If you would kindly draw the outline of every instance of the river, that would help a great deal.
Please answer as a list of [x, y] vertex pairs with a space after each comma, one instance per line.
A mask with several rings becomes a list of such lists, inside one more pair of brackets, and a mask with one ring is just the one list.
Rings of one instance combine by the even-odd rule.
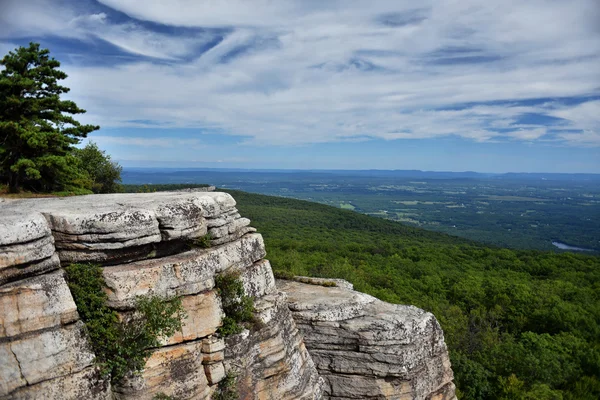
[[562, 250], [581, 251], [594, 251], [590, 249], [589, 249], [572, 246], [560, 242], [554, 241], [552, 241], [552, 244], [558, 248]]

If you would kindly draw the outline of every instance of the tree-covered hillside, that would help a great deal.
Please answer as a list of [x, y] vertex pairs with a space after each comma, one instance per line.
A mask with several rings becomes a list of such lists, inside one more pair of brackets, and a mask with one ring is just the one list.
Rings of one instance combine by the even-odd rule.
[[486, 247], [466, 240], [315, 203], [246, 193], [232, 191], [242, 215], [249, 217], [265, 238], [269, 258], [275, 270], [301, 275], [343, 278], [353, 282], [356, 289], [394, 303], [414, 304], [434, 313], [443, 327], [449, 348], [461, 399], [600, 399], [600, 257], [579, 254], [513, 250]]

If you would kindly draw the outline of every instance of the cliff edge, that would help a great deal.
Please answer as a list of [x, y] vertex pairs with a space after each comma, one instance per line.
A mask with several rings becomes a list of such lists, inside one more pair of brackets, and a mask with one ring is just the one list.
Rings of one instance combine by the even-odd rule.
[[[48, 199], [0, 200], [0, 399], [151, 399], [160, 394], [177, 399], [210, 399], [226, 376], [235, 376], [236, 391], [242, 399], [309, 399], [332, 398], [413, 399], [450, 399], [454, 397], [451, 371], [441, 330], [433, 315], [409, 306], [395, 306], [340, 286], [333, 288], [283, 281], [278, 289], [267, 259], [263, 239], [237, 211], [235, 201], [229, 194], [216, 192], [165, 192], [161, 193], [96, 195]], [[62, 268], [73, 263], [101, 264], [109, 307], [123, 315], [135, 309], [138, 295], [179, 296], [187, 314], [180, 332], [167, 339], [152, 354], [142, 372], [112, 385], [109, 378], [101, 374]], [[230, 271], [238, 271], [247, 296], [255, 298], [254, 327], [239, 334], [221, 337], [217, 332], [225, 316], [219, 291], [215, 287], [215, 277]], [[192, 245], [200, 239], [210, 239], [210, 247], [202, 248]]]

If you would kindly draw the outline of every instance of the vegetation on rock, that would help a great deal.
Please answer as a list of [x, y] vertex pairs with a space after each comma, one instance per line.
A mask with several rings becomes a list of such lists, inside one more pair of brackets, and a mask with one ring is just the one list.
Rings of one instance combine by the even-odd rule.
[[237, 380], [235, 375], [229, 372], [224, 379], [219, 383], [217, 389], [212, 396], [211, 400], [239, 400], [239, 394], [237, 390]]
[[65, 268], [67, 275], [67, 282], [76, 304], [81, 318], [85, 323], [93, 350], [105, 374], [110, 375], [112, 382], [117, 382], [127, 375], [142, 370], [153, 349], [160, 345], [160, 339], [172, 336], [176, 331], [181, 329], [181, 322], [185, 315], [180, 298], [164, 299], [156, 296], [138, 297], [134, 312], [120, 320], [117, 312], [106, 306], [107, 296], [104, 290], [105, 286], [101, 266], [89, 264], [72, 264]]
[[190, 242], [189, 245], [192, 248], [210, 248], [211, 246], [211, 242], [212, 236], [208, 233]]
[[244, 328], [244, 323], [252, 322], [254, 318], [254, 303], [253, 298], [245, 295], [242, 281], [241, 281], [239, 272], [225, 272], [215, 277], [215, 286], [221, 298], [222, 306], [226, 316], [223, 320], [223, 324], [218, 330], [219, 335], [226, 336], [241, 333]]

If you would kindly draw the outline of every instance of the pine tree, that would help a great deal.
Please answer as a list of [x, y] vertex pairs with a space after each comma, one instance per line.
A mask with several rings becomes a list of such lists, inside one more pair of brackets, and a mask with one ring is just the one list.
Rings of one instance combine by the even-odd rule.
[[57, 81], [67, 79], [67, 74], [59, 70], [60, 62], [49, 56], [49, 50], [40, 48], [39, 44], [30, 42], [29, 47], [21, 47], [8, 53], [0, 62], [4, 68], [0, 73], [0, 178], [8, 184], [11, 192], [17, 192], [23, 187], [40, 191], [60, 190], [85, 186], [86, 174], [79, 167], [80, 163], [73, 153], [74, 145], [78, 144], [89, 133], [100, 128], [93, 125], [82, 125], [71, 116], [84, 113], [73, 101], [61, 100], [60, 96], [69, 92], [69, 88], [59, 85]]

